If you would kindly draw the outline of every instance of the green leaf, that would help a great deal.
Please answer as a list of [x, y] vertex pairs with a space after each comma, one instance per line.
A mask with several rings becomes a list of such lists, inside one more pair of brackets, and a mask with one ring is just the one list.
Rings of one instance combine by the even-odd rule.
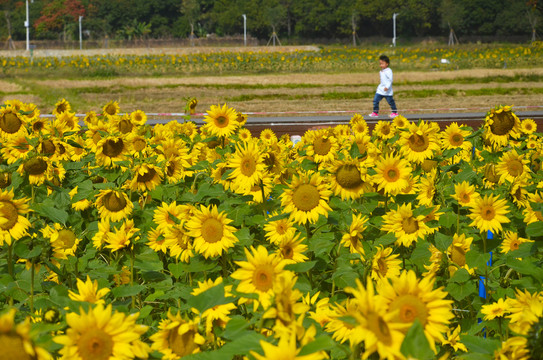
[[395, 242], [396, 240], [396, 238], [394, 234], [392, 233], [388, 233], [382, 236], [377, 239], [376, 240], [374, 245], [376, 246], [379, 245], [387, 246]]
[[456, 224], [457, 220], [457, 216], [458, 215], [453, 212], [447, 212], [440, 216], [438, 223], [441, 226], [448, 229], [454, 224]]
[[469, 352], [487, 354], [491, 355], [495, 353], [493, 352], [500, 347], [500, 341], [493, 339], [470, 335], [460, 335], [461, 341], [467, 348]]
[[450, 245], [452, 244], [453, 238], [452, 236], [445, 235], [439, 232], [435, 234], [435, 245], [437, 249], [443, 252], [447, 250]]
[[323, 335], [318, 337], [313, 341], [303, 347], [298, 355], [301, 356], [307, 355], [315, 353], [319, 351], [326, 351], [331, 349], [335, 347], [336, 343], [328, 336]]
[[56, 208], [55, 205], [56, 204], [52, 199], [48, 198], [42, 202], [33, 204], [32, 208], [35, 212], [44, 217], [56, 223], [65, 224], [68, 218], [69, 214], [64, 210]]
[[429, 343], [424, 333], [424, 330], [419, 320], [417, 318], [408, 331], [402, 343], [400, 350], [403, 355], [420, 360], [430, 359], [434, 359], [435, 355], [431, 348]]
[[471, 279], [471, 276], [467, 270], [463, 268], [459, 268], [450, 279], [449, 281], [451, 282], [458, 283], [464, 283]]
[[521, 274], [528, 275], [532, 276], [540, 282], [543, 282], [543, 271], [534, 261], [530, 261], [530, 259], [526, 259], [520, 260], [516, 258], [512, 257], [508, 257], [506, 261], [507, 265], [516, 271]]
[[488, 253], [481, 253], [476, 250], [471, 250], [466, 253], [466, 264], [471, 268], [484, 269], [487, 265], [487, 264], [490, 259], [490, 254]]
[[134, 285], [122, 285], [113, 289], [112, 292], [115, 297], [126, 297], [135, 296], [147, 288], [143, 285], [136, 284]]
[[285, 266], [285, 270], [290, 270], [296, 272], [302, 273], [307, 272], [313, 268], [317, 262], [318, 261], [310, 261], [308, 262], [304, 262], [292, 264], [289, 264]]
[[222, 283], [212, 287], [200, 294], [195, 296], [190, 297], [187, 301], [187, 305], [191, 307], [195, 308], [201, 313], [208, 309], [218, 305], [226, 304], [232, 302], [233, 298], [227, 299], [225, 297], [224, 288], [224, 284]]
[[42, 252], [43, 248], [39, 245], [34, 246], [32, 249], [29, 249], [29, 245], [27, 242], [23, 241], [16, 241], [14, 247], [14, 253], [20, 258], [26, 259], [30, 259], [40, 255]]
[[477, 292], [477, 288], [475, 284], [471, 282], [460, 283], [462, 284], [451, 282], [447, 285], [446, 290], [455, 300], [460, 301], [468, 296]]
[[526, 232], [527, 236], [532, 237], [538, 237], [543, 236], [543, 221], [538, 221], [527, 225], [526, 228]]
[[223, 333], [221, 337], [229, 340], [233, 340], [237, 338], [242, 334], [249, 328], [250, 324], [247, 319], [240, 315], [233, 315], [228, 322]]

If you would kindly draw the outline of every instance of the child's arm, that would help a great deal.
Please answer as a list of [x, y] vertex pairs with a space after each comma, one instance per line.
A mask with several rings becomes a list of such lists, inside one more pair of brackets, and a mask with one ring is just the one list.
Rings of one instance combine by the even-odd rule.
[[388, 91], [392, 85], [393, 79], [393, 74], [391, 70], [389, 68], [388, 70], [390, 71], [385, 71], [383, 75], [384, 75], [383, 78], [384, 91]]

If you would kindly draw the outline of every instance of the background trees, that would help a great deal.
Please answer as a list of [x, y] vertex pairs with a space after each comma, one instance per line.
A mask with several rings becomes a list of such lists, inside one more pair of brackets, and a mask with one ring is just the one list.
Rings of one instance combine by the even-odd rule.
[[[148, 37], [152, 38], [187, 37], [192, 33], [197, 37], [215, 34], [219, 36], [243, 33], [242, 13], [247, 15], [247, 29], [249, 34], [264, 40], [269, 39], [274, 29], [281, 40], [328, 39], [348, 42], [352, 37], [353, 20], [359, 38], [374, 36], [392, 36], [392, 14], [398, 12], [397, 26], [400, 39], [425, 36], [448, 36], [451, 27], [460, 39], [464, 36], [522, 35], [529, 40], [534, 32], [538, 36], [543, 33], [543, 0], [310, 0], [35, 0], [29, 5], [33, 39], [69, 39], [75, 37], [78, 17], [84, 15], [83, 24], [87, 38], [101, 39], [105, 37], [135, 39]], [[24, 39], [25, 0], [0, 0], [0, 36], [5, 42], [10, 34], [15, 41]]]

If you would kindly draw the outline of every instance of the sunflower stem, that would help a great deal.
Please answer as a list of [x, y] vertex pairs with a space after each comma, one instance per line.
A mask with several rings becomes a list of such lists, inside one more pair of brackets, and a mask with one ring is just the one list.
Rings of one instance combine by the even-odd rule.
[[12, 249], [13, 251], [13, 243], [12, 241], [9, 245], [8, 243], [8, 259], [7, 257], [8, 263], [8, 273], [12, 279], [14, 279], [13, 266]]
[[309, 241], [312, 235], [309, 222], [306, 222], [305, 224], [307, 240]]
[[[134, 284], [134, 266], [135, 256], [134, 251], [132, 246], [130, 249], [130, 283], [132, 287]], [[131, 305], [133, 310], [135, 307], [135, 297], [133, 294], [131, 298], [132, 300]]]
[[360, 359], [361, 357], [361, 344], [359, 343], [354, 347], [350, 357], [350, 359]]
[[457, 211], [457, 220], [456, 233], [459, 234], [460, 215], [460, 204], [458, 204]]
[[31, 273], [30, 296], [29, 300], [30, 304], [30, 312], [33, 313], [34, 313], [34, 300], [33, 302], [34, 290], [35, 275], [34, 266], [34, 259], [31, 259], [31, 270], [30, 268]]
[[498, 317], [498, 327], [500, 339], [502, 342], [504, 338], [503, 339], [502, 326], [502, 317]]

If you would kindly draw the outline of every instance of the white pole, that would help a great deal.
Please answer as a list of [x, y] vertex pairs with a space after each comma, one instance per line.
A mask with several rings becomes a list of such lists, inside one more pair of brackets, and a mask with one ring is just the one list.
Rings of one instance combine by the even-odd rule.
[[29, 41], [30, 41], [29, 24], [29, 2], [30, 1], [26, 0], [26, 20], [24, 24], [26, 28], [26, 50], [28, 51], [30, 50], [30, 46]]
[[79, 38], [80, 46], [80, 50], [82, 50], [82, 20], [83, 16], [79, 16]]
[[247, 42], [246, 29], [246, 14], [242, 14], [244, 21], [244, 46], [247, 46]]
[[393, 16], [393, 45], [395, 48], [396, 44], [396, 18], [399, 13], [394, 13]]

